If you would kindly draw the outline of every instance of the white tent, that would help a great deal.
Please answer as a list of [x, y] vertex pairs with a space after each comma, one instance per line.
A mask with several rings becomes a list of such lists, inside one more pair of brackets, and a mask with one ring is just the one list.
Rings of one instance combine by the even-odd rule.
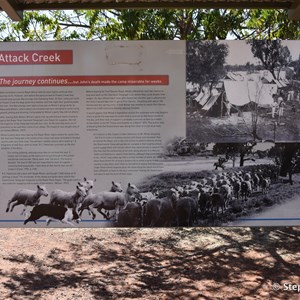
[[202, 110], [208, 111], [216, 102], [220, 96], [221, 94], [222, 93], [219, 93], [212, 95], [205, 104], [202, 108]]
[[278, 71], [275, 71], [277, 75], [275, 77], [279, 79], [275, 79], [271, 72], [268, 70], [262, 70], [257, 72], [249, 73], [244, 71], [230, 72], [227, 73], [225, 79], [226, 80], [238, 81], [238, 82], [242, 81], [246, 82], [250, 81], [261, 82], [272, 84], [277, 84], [277, 87], [280, 88], [286, 87], [288, 83], [288, 81], [286, 78], [286, 72], [281, 70], [278, 74]]
[[247, 72], [243, 71], [237, 71], [235, 72], [229, 72], [227, 73], [225, 78], [228, 79], [236, 81], [243, 81], [248, 80], [248, 77]]
[[271, 72], [268, 70], [264, 70], [262, 71], [261, 72], [261, 78], [265, 79], [270, 83], [276, 83], [278, 88], [282, 88], [287, 86], [288, 82], [288, 81], [286, 78], [286, 72], [284, 71], [280, 71], [279, 74], [277, 70], [276, 72], [275, 70], [276, 78], [278, 78], [279, 79], [275, 79]]
[[203, 86], [200, 92], [195, 99], [201, 106], [205, 105], [206, 101], [207, 102], [211, 95], [210, 90], [208, 86], [204, 86], [204, 88]]
[[261, 107], [267, 107], [272, 105], [273, 101], [273, 95], [277, 93], [277, 84], [265, 84], [261, 82], [251, 81], [242, 81], [224, 80], [224, 85], [227, 99], [230, 104], [237, 106], [243, 106], [251, 102], [255, 103]]

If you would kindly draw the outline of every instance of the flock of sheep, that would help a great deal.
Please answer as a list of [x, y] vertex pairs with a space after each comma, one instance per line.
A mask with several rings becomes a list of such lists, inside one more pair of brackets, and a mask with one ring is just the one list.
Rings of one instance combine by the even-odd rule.
[[[242, 170], [217, 172], [210, 176], [200, 178], [182, 186], [173, 186], [163, 189], [153, 187], [150, 191], [142, 192], [134, 185], [129, 183], [124, 191], [120, 184], [113, 181], [110, 190], [97, 193], [93, 193], [94, 181], [85, 179], [78, 183], [74, 192], [67, 192], [60, 190], [51, 191], [49, 203], [52, 209], [59, 206], [77, 210], [76, 211], [80, 217], [86, 209], [94, 220], [98, 211], [106, 220], [113, 219], [119, 227], [137, 227], [192, 226], [197, 225], [199, 218], [216, 218], [237, 203], [244, 203], [255, 193], [267, 194], [269, 190], [274, 173], [273, 166], [258, 166], [249, 171]], [[48, 193], [45, 187], [38, 185], [36, 191], [24, 189], [17, 191], [8, 203], [6, 212], [11, 211], [18, 205], [25, 205], [21, 214], [25, 213], [27, 206], [39, 206], [41, 196], [47, 197]], [[111, 211], [115, 212], [112, 216]]]

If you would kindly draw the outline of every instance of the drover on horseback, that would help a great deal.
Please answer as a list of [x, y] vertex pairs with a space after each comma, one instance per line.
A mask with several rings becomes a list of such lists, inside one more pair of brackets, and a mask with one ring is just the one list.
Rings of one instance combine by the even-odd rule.
[[224, 171], [225, 167], [225, 162], [227, 162], [227, 159], [223, 157], [219, 157], [217, 162], [214, 163], [215, 170], [217, 170], [219, 167], [223, 169]]

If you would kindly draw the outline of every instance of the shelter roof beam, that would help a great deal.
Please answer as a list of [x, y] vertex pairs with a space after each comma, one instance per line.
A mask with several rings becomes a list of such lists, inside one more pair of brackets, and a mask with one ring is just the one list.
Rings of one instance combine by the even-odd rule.
[[288, 10], [289, 18], [289, 19], [294, 20], [300, 20], [300, 0], [295, 0], [295, 1], [291, 7], [292, 8]]
[[12, 0], [0, 0], [0, 6], [2, 10], [6, 12], [9, 17], [14, 21], [21, 21], [23, 18], [23, 10], [19, 10], [17, 7], [16, 2]]

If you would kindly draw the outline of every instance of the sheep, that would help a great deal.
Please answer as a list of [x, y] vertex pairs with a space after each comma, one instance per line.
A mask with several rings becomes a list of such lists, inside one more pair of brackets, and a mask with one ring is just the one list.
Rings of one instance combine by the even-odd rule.
[[120, 183], [115, 183], [117, 182], [112, 181], [112, 186], [110, 190], [110, 192], [123, 192], [123, 190]]
[[215, 193], [210, 196], [210, 200], [212, 213], [213, 216], [217, 215], [219, 211], [219, 208], [221, 208], [223, 214], [226, 207], [226, 203], [223, 195], [219, 193]]
[[[12, 212], [15, 206], [22, 204], [24, 205], [24, 208], [21, 214], [22, 215], [25, 213], [27, 206], [34, 206], [39, 204], [40, 202], [40, 197], [43, 196], [47, 197], [48, 193], [45, 187], [43, 186], [37, 185], [37, 191], [25, 189], [21, 189], [16, 192], [15, 193], [11, 200], [9, 200], [6, 211], [7, 213], [10, 210], [10, 212]], [[10, 209], [10, 204], [12, 203], [15, 202], [11, 207], [11, 209]]]
[[210, 202], [210, 200], [211, 192], [206, 191], [202, 189], [199, 197], [198, 204], [200, 211], [200, 213], [204, 216], [206, 215], [209, 208]]
[[[94, 183], [96, 180], [97, 179], [91, 180], [87, 180], [85, 176], [82, 182], [78, 182], [78, 186], [85, 188], [86, 192], [86, 195], [90, 194], [91, 192], [92, 194], [92, 188], [94, 187]], [[85, 197], [86, 196], [82, 196], [78, 201], [78, 204], [79, 208], [82, 203]]]
[[140, 203], [134, 202], [129, 202], [126, 207], [126, 208], [120, 210], [118, 220], [118, 226], [121, 227], [138, 227], [142, 226], [142, 206]]
[[252, 178], [253, 182], [253, 189], [256, 189], [254, 190], [259, 191], [260, 181], [260, 180], [259, 176], [255, 173], [253, 175], [253, 180]]
[[244, 174], [244, 180], [246, 181], [250, 181], [252, 178], [251, 174], [248, 172]]
[[142, 193], [138, 193], [137, 196], [137, 201], [139, 202], [143, 202], [143, 200], [148, 201], [153, 199], [157, 199], [157, 197], [154, 193], [150, 192], [140, 192]]
[[[110, 191], [111, 192], [122, 192], [123, 190], [120, 183], [119, 183], [112, 181], [112, 185]], [[106, 216], [106, 218], [109, 218], [109, 211], [107, 210], [106, 209], [104, 213]], [[83, 179], [88, 183], [84, 187], [89, 188], [88, 182], [89, 183], [93, 183], [93, 181], [86, 181], [86, 178]], [[88, 189], [87, 194], [88, 195], [92, 194], [92, 192], [91, 188], [93, 187], [92, 185], [90, 189], [89, 189]], [[90, 210], [88, 208], [88, 212], [90, 216], [92, 214]], [[83, 201], [84, 201], [84, 198], [83, 198], [80, 204], [81, 207]], [[84, 183], [80, 183], [82, 184], [84, 185]], [[96, 181], [96, 180], [97, 179], [93, 180]], [[80, 210], [80, 207], [79, 208]]]
[[173, 191], [169, 191], [169, 196], [162, 198], [149, 200], [146, 204], [144, 208], [143, 217], [143, 225], [145, 226], [154, 227], [163, 226], [163, 227], [167, 226], [171, 226], [173, 221], [175, 220], [176, 212], [176, 204], [178, 197]]
[[199, 180], [199, 184], [204, 185], [206, 185], [208, 183], [208, 179], [204, 178], [202, 178]]
[[76, 209], [80, 209], [80, 207], [82, 204], [82, 203], [87, 195], [91, 194], [94, 186], [94, 182], [96, 182], [96, 179], [92, 180], [87, 180], [85, 176], [82, 182], [78, 182], [78, 186], [85, 188], [86, 192], [86, 196], [84, 196], [80, 197], [78, 200], [78, 208]]
[[189, 197], [181, 197], [183, 198], [179, 198], [176, 204], [176, 213], [177, 225], [180, 226], [192, 226], [196, 219], [197, 219], [198, 209], [198, 203], [196, 199]]
[[200, 191], [198, 187], [192, 186], [188, 186], [181, 195], [185, 197], [186, 196], [194, 198], [198, 198], [199, 196]]
[[125, 209], [127, 202], [131, 202], [135, 199], [134, 195], [140, 192], [135, 185], [128, 183], [128, 188], [127, 186], [126, 192], [108, 192], [106, 191], [95, 194], [91, 194], [86, 197], [82, 204], [80, 208], [79, 215], [81, 215], [84, 209], [90, 210], [92, 214], [92, 218], [95, 219], [96, 215], [93, 209], [97, 209], [98, 212], [103, 215], [104, 219], [108, 217], [102, 211], [102, 209], [109, 210], [116, 210], [116, 221], [118, 221], [118, 215], [120, 210], [120, 206], [123, 206]]
[[165, 194], [164, 192], [163, 196], [159, 197], [160, 198], [169, 197], [170, 195], [176, 198], [178, 198], [183, 195], [182, 194], [180, 191], [179, 192], [177, 188], [173, 188], [165, 190]]
[[252, 194], [252, 189], [251, 182], [249, 181], [242, 181], [241, 184], [241, 196], [242, 200], [245, 200], [246, 201], [248, 197]]
[[180, 194], [178, 195], [182, 196], [184, 192], [184, 188], [180, 186], [178, 186], [173, 189], [175, 190]]
[[60, 190], [55, 190], [51, 193], [50, 198], [50, 200], [49, 204], [55, 205], [64, 206], [77, 209], [81, 198], [83, 198], [87, 196], [86, 188], [78, 185], [77, 184], [75, 192], [67, 192]]
[[262, 194], [267, 194], [269, 191], [271, 182], [270, 178], [263, 178], [261, 182]]
[[233, 184], [233, 192], [236, 199], [239, 200], [239, 197], [241, 193], [241, 182], [240, 180], [236, 180]]
[[207, 181], [207, 185], [208, 185], [214, 188], [214, 186], [215, 188], [217, 184], [217, 180], [215, 176], [211, 177], [208, 177]]
[[[123, 192], [123, 190], [120, 183], [119, 183], [112, 181], [112, 185], [110, 191], [111, 192]], [[108, 210], [105, 210], [104, 214], [108, 217], [105, 217], [108, 219], [110, 214]], [[90, 216], [91, 213], [91, 212], [92, 211], [88, 210]]]
[[199, 188], [199, 186], [205, 185], [207, 182], [206, 178], [204, 182], [204, 179], [203, 182], [200, 182], [192, 180], [189, 186], [189, 187], [193, 189], [194, 188]]
[[[92, 212], [89, 208], [89, 204], [90, 206], [93, 202], [94, 195], [90, 189], [88, 192], [88, 196], [90, 195], [92, 196], [87, 199], [83, 199], [80, 206], [79, 207], [80, 215], [82, 215], [83, 210], [87, 209], [88, 210], [88, 214], [93, 216], [94, 217], [95, 217]], [[108, 191], [111, 192], [122, 192], [123, 190], [120, 183], [119, 183], [112, 181], [112, 185], [110, 190]], [[107, 220], [109, 217], [109, 210], [105, 210], [103, 213], [102, 211], [100, 212]], [[83, 201], [84, 202], [84, 206], [83, 203]], [[81, 206], [83, 205], [83, 207]], [[82, 207], [82, 210], [81, 208]]]
[[84, 179], [84, 181], [82, 182], [78, 182], [78, 185], [85, 188], [87, 192], [88, 193], [90, 192], [94, 185], [94, 182], [96, 182], [96, 179], [92, 180], [87, 180], [85, 176]]
[[230, 201], [231, 201], [233, 192], [232, 189], [231, 185], [225, 184], [221, 186], [219, 190], [222, 195], [223, 195], [225, 203], [225, 207], [227, 206]]

